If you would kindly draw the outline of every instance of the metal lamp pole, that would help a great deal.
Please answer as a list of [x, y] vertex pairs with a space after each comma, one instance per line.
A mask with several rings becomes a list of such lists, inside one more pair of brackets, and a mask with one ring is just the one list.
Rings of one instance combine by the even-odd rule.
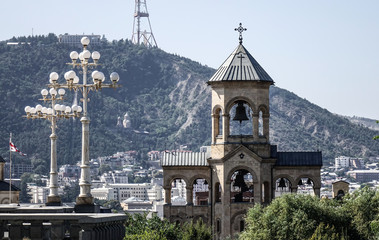
[[[58, 74], [52, 73], [54, 76], [50, 78], [51, 82], [50, 87], [59, 88], [66, 88], [72, 90], [81, 90], [83, 97], [83, 113], [81, 118], [82, 128], [82, 145], [81, 170], [81, 176], [79, 184], [80, 186], [80, 193], [76, 200], [76, 205], [75, 210], [78, 212], [92, 212], [94, 203], [91, 193], [91, 180], [89, 158], [89, 126], [90, 120], [88, 116], [88, 111], [87, 107], [88, 101], [88, 94], [91, 90], [95, 91], [105, 88], [116, 88], [121, 86], [116, 83], [119, 81], [119, 75], [114, 72], [110, 74], [111, 84], [104, 84], [105, 77], [103, 73], [98, 71], [92, 71], [91, 77], [94, 83], [87, 83], [88, 78], [87, 74], [91, 73], [91, 69], [92, 69], [98, 66], [98, 61], [100, 57], [100, 53], [96, 51], [92, 52], [92, 55], [87, 49], [88, 44], [89, 46], [90, 41], [88, 37], [84, 37], [80, 40], [83, 46], [83, 51], [79, 54], [75, 51], [71, 52], [70, 55], [72, 62], [67, 64], [75, 68], [79, 69], [83, 76], [82, 84], [79, 84], [79, 78], [73, 70], [68, 71], [63, 75], [67, 82], [64, 84], [60, 84], [57, 82], [58, 78]], [[88, 62], [92, 56], [93, 62]]]
[[51, 102], [51, 107], [47, 108], [39, 104], [34, 107], [29, 106], [25, 107], [26, 117], [29, 119], [48, 119], [51, 123], [51, 128], [52, 132], [50, 136], [51, 144], [51, 157], [50, 178], [49, 193], [46, 205], [53, 206], [57, 206], [61, 205], [61, 199], [58, 193], [58, 184], [57, 161], [57, 146], [56, 142], [57, 138], [56, 131], [57, 126], [56, 123], [59, 118], [64, 118], [79, 117], [82, 110], [80, 106], [73, 105], [72, 107], [56, 104], [56, 100], [63, 100], [63, 96], [65, 95], [65, 89], [59, 89], [58, 92], [53, 88], [49, 89], [51, 90], [43, 89], [41, 92], [43, 99], [39, 99], [45, 102]]

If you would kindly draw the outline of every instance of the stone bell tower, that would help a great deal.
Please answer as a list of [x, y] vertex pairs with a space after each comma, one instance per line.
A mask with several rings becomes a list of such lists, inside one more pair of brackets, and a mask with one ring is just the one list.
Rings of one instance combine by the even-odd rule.
[[234, 30], [239, 31], [239, 44], [236, 48], [207, 83], [212, 87], [212, 135], [211, 156], [209, 163], [212, 169], [212, 181], [214, 185], [213, 198], [214, 209], [213, 218], [217, 236], [223, 238], [227, 236], [232, 236], [244, 229], [244, 215], [248, 208], [252, 207], [254, 203], [262, 203], [271, 199], [270, 194], [271, 170], [275, 160], [271, 158], [271, 146], [269, 142], [269, 89], [274, 83], [272, 79], [247, 50], [243, 45], [242, 32], [247, 30], [241, 25]]

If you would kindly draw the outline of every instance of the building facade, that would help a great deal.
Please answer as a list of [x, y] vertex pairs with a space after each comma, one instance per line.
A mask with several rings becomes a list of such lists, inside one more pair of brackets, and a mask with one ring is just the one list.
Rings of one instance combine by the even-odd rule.
[[[211, 145], [210, 150], [197, 153], [165, 153], [161, 162], [163, 170], [164, 180], [163, 186], [165, 191], [164, 217], [173, 222], [181, 223], [185, 221], [201, 219], [212, 226], [214, 239], [223, 239], [229, 236], [233, 237], [244, 229], [245, 225], [244, 218], [247, 210], [257, 203], [268, 204], [276, 196], [291, 192], [312, 190], [312, 194], [319, 196], [321, 184], [320, 170], [322, 165], [322, 157], [321, 152], [278, 152], [276, 146], [270, 143], [269, 135], [270, 131], [269, 126], [270, 114], [269, 91], [274, 82], [271, 78], [242, 44], [242, 36], [240, 36], [240, 43], [207, 83], [212, 89], [212, 107], [211, 112], [212, 126]], [[180, 196], [186, 200], [183, 205], [177, 205], [173, 203], [173, 189], [178, 187], [179, 182], [185, 189], [185, 193]]]

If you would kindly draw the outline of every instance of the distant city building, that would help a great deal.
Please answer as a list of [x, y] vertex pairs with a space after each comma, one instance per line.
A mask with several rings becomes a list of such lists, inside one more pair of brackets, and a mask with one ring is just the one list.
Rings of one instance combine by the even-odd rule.
[[[12, 178], [19, 178], [25, 173], [30, 173], [34, 170], [33, 169], [32, 165], [28, 164], [12, 164]], [[9, 163], [5, 163], [5, 167], [4, 171], [5, 173], [5, 177], [9, 177], [9, 167], [10, 167]]]
[[[102, 39], [101, 40], [101, 35], [93, 35], [95, 34], [87, 35], [73, 35], [66, 33], [62, 35], [61, 33], [58, 37], [59, 44], [60, 43], [62, 43], [80, 47], [82, 47], [81, 40], [84, 37], [88, 37], [90, 40], [91, 46], [98, 45], [101, 43]], [[104, 35], [103, 38], [104, 39], [105, 39]]]
[[[134, 197], [139, 199], [143, 201], [161, 201], [163, 198], [162, 187], [158, 185], [149, 183], [132, 184], [118, 183], [113, 184], [107, 184], [106, 187], [98, 188], [93, 188], [91, 191], [92, 193], [95, 192], [94, 197], [100, 199], [106, 199], [110, 200], [113, 199], [117, 200], [121, 202], [129, 198]], [[110, 188], [106, 190], [105, 188]], [[114, 190], [109, 190], [109, 189], [113, 189]]]
[[351, 177], [355, 179], [359, 182], [369, 182], [375, 180], [379, 180], [379, 170], [352, 170], [354, 171], [349, 171], [345, 174], [352, 176]]
[[350, 161], [350, 166], [358, 169], [363, 169], [364, 167], [364, 160], [361, 158], [351, 158]]
[[68, 165], [63, 165], [59, 168], [58, 177], [59, 178], [74, 178], [78, 179], [80, 176], [80, 166], [76, 165], [70, 165], [66, 164]]
[[336, 169], [341, 168], [346, 168], [350, 166], [350, 157], [342, 156], [338, 156], [340, 157], [335, 158], [335, 167]]

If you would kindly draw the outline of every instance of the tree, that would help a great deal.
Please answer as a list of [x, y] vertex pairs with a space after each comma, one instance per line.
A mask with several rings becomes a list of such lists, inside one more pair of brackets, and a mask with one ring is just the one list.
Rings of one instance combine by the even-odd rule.
[[167, 219], [162, 220], [158, 217], [154, 216], [151, 218], [147, 218], [147, 214], [143, 215], [137, 214], [133, 215], [127, 214], [128, 217], [126, 221], [126, 234], [124, 240], [139, 240], [143, 239], [150, 240], [208, 240], [212, 239], [211, 229], [204, 223], [200, 220], [195, 223], [191, 222], [189, 223], [185, 223], [182, 225], [171, 223]]
[[112, 169], [109, 165], [105, 164], [104, 164], [100, 166], [99, 169], [99, 175], [101, 175], [110, 171], [112, 171]]
[[[378, 135], [373, 138], [375, 140], [379, 139], [379, 135]], [[379, 121], [376, 121], [376, 123], [379, 123]]]
[[343, 199], [339, 201], [332, 199], [321, 199], [307, 195], [293, 194], [285, 195], [275, 199], [265, 208], [258, 204], [249, 210], [246, 219], [247, 224], [246, 231], [241, 233], [240, 239], [259, 239], [263, 240], [280, 239], [310, 239], [314, 240], [319, 239], [349, 239], [370, 240], [379, 235], [379, 192], [366, 187], [356, 191], [350, 195], [346, 195]]
[[75, 202], [76, 198], [79, 194], [80, 192], [80, 188], [78, 184], [74, 184], [73, 186], [69, 187], [70, 186], [65, 186], [64, 190], [64, 194], [61, 196], [62, 202]]

